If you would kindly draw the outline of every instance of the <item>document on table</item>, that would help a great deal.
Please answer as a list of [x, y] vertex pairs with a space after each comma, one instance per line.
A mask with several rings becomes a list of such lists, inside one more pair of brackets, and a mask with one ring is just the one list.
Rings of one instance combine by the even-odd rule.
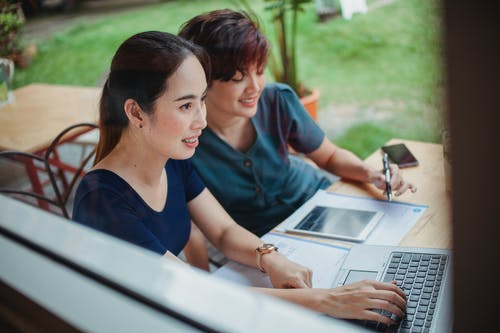
[[[328, 244], [299, 238], [288, 234], [268, 233], [261, 238], [263, 242], [275, 244], [281, 253], [291, 260], [312, 269], [313, 273], [312, 282], [314, 288], [330, 288], [334, 279], [338, 272], [349, 249], [349, 247]], [[213, 275], [239, 284], [257, 287], [272, 287], [268, 275], [255, 268], [240, 264], [230, 260], [228, 263], [213, 273]]]
[[[275, 228], [275, 230], [284, 232], [301, 221], [305, 216], [317, 206], [342, 208], [382, 212], [383, 216], [374, 229], [363, 243], [378, 245], [398, 245], [401, 240], [423, 214], [427, 206], [391, 201], [393, 202], [364, 197], [360, 197], [331, 193], [320, 190], [288, 218]], [[335, 244], [326, 243], [324, 238], [316, 238], [317, 241], [309, 240], [291, 234], [269, 233], [262, 237], [263, 242], [275, 244], [283, 254], [291, 260], [313, 269], [313, 287], [320, 288], [330, 288], [351, 246], [356, 243], [345, 241], [335, 241]], [[267, 275], [254, 268], [231, 261], [213, 273], [214, 275], [242, 285], [260, 287], [272, 287]]]
[[[305, 216], [317, 206], [332, 207], [382, 212], [383, 216], [363, 244], [382, 245], [398, 245], [402, 239], [422, 215], [428, 206], [424, 205], [419, 205], [393, 201], [380, 200], [372, 198], [345, 195], [327, 192], [323, 190], [320, 190], [300, 207], [295, 212], [274, 229], [284, 232], [300, 222]], [[341, 241], [346, 244], [356, 244], [352, 242]]]

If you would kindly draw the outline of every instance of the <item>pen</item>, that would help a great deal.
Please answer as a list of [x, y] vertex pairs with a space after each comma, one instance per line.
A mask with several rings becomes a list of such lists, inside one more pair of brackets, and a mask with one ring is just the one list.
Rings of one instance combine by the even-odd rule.
[[385, 175], [386, 191], [387, 197], [389, 201], [392, 201], [392, 191], [390, 183], [391, 181], [391, 177], [387, 153], [384, 153], [383, 158], [383, 170]]

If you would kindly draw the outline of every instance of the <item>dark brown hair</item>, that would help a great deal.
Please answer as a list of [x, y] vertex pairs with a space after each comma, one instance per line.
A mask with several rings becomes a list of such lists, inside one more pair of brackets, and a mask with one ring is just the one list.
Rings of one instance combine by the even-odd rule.
[[94, 164], [103, 159], [119, 142], [123, 129], [127, 127], [129, 122], [124, 110], [124, 104], [127, 99], [134, 99], [145, 113], [153, 114], [155, 101], [167, 90], [166, 81], [189, 55], [195, 55], [202, 65], [208, 82], [210, 70], [209, 58], [202, 48], [177, 36], [165, 32], [151, 31], [137, 34], [124, 41], [119, 47], [112, 60], [109, 74], [103, 88], [100, 103], [99, 117], [100, 137]]
[[236, 71], [245, 72], [250, 65], [256, 64], [259, 70], [264, 70], [269, 52], [269, 42], [259, 29], [256, 21], [252, 20], [248, 14], [244, 12], [238, 12], [227, 9], [222, 10], [218, 10], [198, 15], [182, 25], [178, 35], [203, 47], [209, 54], [212, 68], [211, 77], [214, 80], [228, 81], [235, 75]]

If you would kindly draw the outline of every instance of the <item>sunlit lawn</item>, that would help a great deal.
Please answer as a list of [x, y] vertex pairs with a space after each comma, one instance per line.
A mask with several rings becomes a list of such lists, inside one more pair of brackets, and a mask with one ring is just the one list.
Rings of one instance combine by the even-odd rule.
[[[344, 132], [332, 137], [334, 141], [364, 157], [392, 137], [398, 137], [437, 142], [440, 136], [441, 116], [441, 75], [439, 33], [439, 12], [435, 0], [397, 0], [387, 5], [369, 12], [365, 15], [355, 15], [351, 21], [338, 19], [318, 24], [313, 4], [308, 5], [300, 19], [299, 50], [301, 78], [304, 83], [321, 91], [320, 111], [327, 108], [335, 110], [336, 105], [353, 105], [357, 108], [390, 114], [382, 119], [360, 119], [361, 123]], [[180, 25], [191, 17], [204, 11], [222, 8], [237, 8], [233, 1], [216, 0], [182, 1], [178, 0], [153, 5], [128, 13], [115, 15], [96, 21], [77, 20], [71, 29], [61, 32], [38, 44], [39, 53], [28, 70], [17, 70], [14, 84], [18, 87], [34, 82], [40, 82], [94, 86], [99, 85], [104, 78], [112, 56], [117, 47], [124, 39], [137, 32], [148, 30], [159, 30], [177, 33]], [[269, 31], [268, 19], [262, 5], [256, 5], [255, 10], [261, 14], [265, 30]]]

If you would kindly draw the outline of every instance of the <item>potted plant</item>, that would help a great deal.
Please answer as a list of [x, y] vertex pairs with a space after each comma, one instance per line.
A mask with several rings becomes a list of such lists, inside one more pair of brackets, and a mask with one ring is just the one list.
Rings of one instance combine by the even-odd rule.
[[[304, 11], [303, 6], [313, 0], [264, 0], [266, 3], [265, 10], [270, 12], [273, 26], [274, 38], [277, 47], [273, 48], [269, 58], [269, 69], [276, 82], [286, 83], [297, 93], [306, 109], [313, 119], [317, 120], [317, 113], [319, 94], [318, 90], [313, 90], [306, 88], [298, 77], [297, 52], [297, 44], [296, 44], [299, 13]], [[247, 11], [257, 16], [246, 0], [240, 0]]]
[[13, 4], [6, 0], [0, 0], [0, 57], [9, 58], [19, 67], [24, 67], [28, 66], [32, 55], [25, 52], [21, 42], [21, 29], [25, 22], [23, 14], [19, 4]]

